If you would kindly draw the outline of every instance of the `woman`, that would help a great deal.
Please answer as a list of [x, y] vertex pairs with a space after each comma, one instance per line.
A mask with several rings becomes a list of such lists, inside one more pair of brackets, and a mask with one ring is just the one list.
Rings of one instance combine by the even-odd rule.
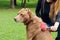
[[52, 25], [51, 28], [52, 31], [57, 31], [58, 32], [57, 36], [55, 40], [60, 40], [60, 0], [55, 0], [55, 3], [54, 1], [50, 7], [49, 18], [50, 16], [51, 21], [55, 22], [54, 23], [53, 27]]
[[[44, 5], [43, 3], [42, 0], [40, 0], [38, 1], [38, 5], [36, 9], [36, 14], [38, 17], [41, 17], [45, 23], [47, 23], [49, 26], [51, 26], [50, 28], [51, 28], [52, 31], [57, 31], [58, 33], [57, 36], [55, 40], [60, 40], [60, 0], [45, 0]], [[41, 10], [41, 13], [38, 12]], [[41, 3], [43, 6], [41, 7]], [[40, 3], [40, 6], [39, 3]], [[44, 0], [43, 1], [44, 1]], [[40, 2], [39, 1], [40, 1]], [[40, 8], [39, 7], [40, 7]], [[42, 12], [43, 11], [43, 12]]]

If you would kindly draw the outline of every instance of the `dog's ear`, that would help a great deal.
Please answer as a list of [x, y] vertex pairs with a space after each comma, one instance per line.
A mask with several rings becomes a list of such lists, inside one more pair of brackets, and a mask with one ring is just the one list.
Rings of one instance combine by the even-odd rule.
[[26, 8], [26, 10], [30, 18], [34, 18], [32, 17], [34, 16], [32, 12], [29, 8]]
[[25, 8], [27, 12], [29, 9], [29, 8]]

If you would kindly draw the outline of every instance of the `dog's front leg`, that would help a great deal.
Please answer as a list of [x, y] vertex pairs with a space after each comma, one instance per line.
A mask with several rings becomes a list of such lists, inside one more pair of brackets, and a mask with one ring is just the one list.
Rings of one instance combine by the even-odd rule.
[[32, 38], [27, 38], [27, 40], [32, 40]]
[[27, 34], [27, 40], [32, 40], [33, 36], [33, 34], [29, 32]]

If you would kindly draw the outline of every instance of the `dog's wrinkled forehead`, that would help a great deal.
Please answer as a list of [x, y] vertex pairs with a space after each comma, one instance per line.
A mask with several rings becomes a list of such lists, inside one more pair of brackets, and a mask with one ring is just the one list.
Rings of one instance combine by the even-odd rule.
[[27, 8], [22, 8], [18, 13], [18, 14], [22, 13], [26, 13], [30, 10]]

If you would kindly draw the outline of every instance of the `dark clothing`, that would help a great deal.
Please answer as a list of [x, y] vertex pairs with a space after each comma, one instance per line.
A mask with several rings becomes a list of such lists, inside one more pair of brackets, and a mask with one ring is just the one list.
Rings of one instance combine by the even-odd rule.
[[41, 8], [41, 4], [42, 0], [38, 0], [38, 3], [36, 9], [36, 14], [39, 18], [40, 17], [40, 13], [39, 13]]
[[51, 4], [45, 1], [44, 3], [44, 0], [38, 0], [38, 3], [36, 9], [36, 14], [37, 16], [42, 18], [44, 22], [48, 23], [47, 24], [51, 23], [51, 21], [49, 17], [50, 5]]
[[56, 22], [57, 20], [60, 24], [60, 12], [58, 12], [58, 15], [56, 17]]
[[59, 22], [59, 26], [57, 30], [58, 33], [57, 36], [56, 40], [60, 40], [60, 12], [58, 12], [58, 15], [56, 17], [56, 21]]
[[60, 40], [60, 37], [58, 37], [54, 40]]

